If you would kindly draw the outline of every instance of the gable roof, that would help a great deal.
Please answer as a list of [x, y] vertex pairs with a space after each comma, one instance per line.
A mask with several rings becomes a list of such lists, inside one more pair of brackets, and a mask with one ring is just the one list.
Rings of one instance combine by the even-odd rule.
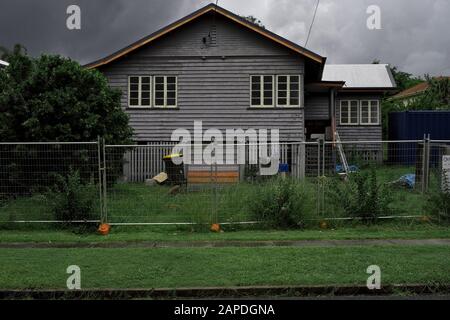
[[[428, 89], [430, 85], [428, 81], [425, 81], [406, 89], [391, 97], [393, 99], [400, 99], [409, 97], [414, 96], [420, 94], [424, 92]], [[450, 77], [435, 77], [437, 78], [432, 78], [437, 80], [450, 79]]]
[[376, 89], [394, 89], [396, 85], [390, 70], [389, 65], [385, 64], [330, 64], [324, 66], [322, 81], [345, 81], [344, 89], [363, 89], [367, 88]]
[[182, 26], [189, 22], [198, 18], [209, 12], [215, 11], [214, 12], [223, 16], [277, 43], [282, 45], [299, 54], [320, 64], [325, 64], [326, 58], [319, 55], [280, 36], [272, 32], [260, 27], [233, 13], [221, 7], [214, 4], [208, 4], [208, 5], [180, 19], [157, 31], [114, 53], [104, 58], [85, 65], [88, 68], [96, 68], [114, 61], [119, 58], [147, 44], [148, 44]]

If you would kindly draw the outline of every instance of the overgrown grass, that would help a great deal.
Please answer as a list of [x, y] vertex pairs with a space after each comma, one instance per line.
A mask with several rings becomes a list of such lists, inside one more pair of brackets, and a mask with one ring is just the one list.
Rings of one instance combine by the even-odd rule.
[[43, 288], [47, 289], [65, 288], [68, 275], [65, 269], [70, 265], [78, 265], [81, 269], [81, 288], [147, 288], [164, 287], [173, 288], [207, 286], [282, 285], [342, 285], [346, 284], [365, 285], [368, 275], [366, 271], [367, 267], [374, 264], [380, 266], [382, 275], [382, 284], [408, 284], [417, 283], [430, 284], [450, 282], [450, 273], [448, 267], [450, 259], [450, 251], [447, 246], [368, 246], [362, 247], [256, 248], [187, 248], [145, 249], [140, 248], [110, 249], [0, 249], [0, 258], [2, 269], [0, 275], [0, 288], [7, 289]]
[[156, 227], [146, 226], [113, 226], [110, 235], [102, 236], [94, 233], [88, 234], [77, 234], [68, 230], [54, 230], [50, 229], [36, 230], [34, 226], [23, 225], [21, 229], [15, 228], [11, 230], [0, 230], [0, 242], [105, 242], [128, 241], [134, 242], [141, 241], [263, 241], [286, 240], [329, 240], [352, 239], [415, 239], [450, 238], [450, 228], [425, 222], [417, 221], [402, 220], [393, 222], [385, 221], [375, 225], [363, 225], [356, 223], [348, 223], [340, 225], [339, 228], [318, 229], [318, 221], [314, 228], [305, 230], [261, 230], [236, 228], [231, 226], [223, 226], [224, 232], [220, 233], [204, 232], [195, 232], [188, 226], [160, 226]]
[[[211, 189], [173, 194], [169, 194], [169, 186], [146, 186], [142, 183], [126, 183], [116, 184], [108, 193], [107, 204], [110, 222], [146, 222], [150, 223], [159, 222], [168, 223], [175, 222], [210, 223], [216, 214], [221, 222], [249, 221], [253, 218], [249, 209], [251, 196], [265, 188], [269, 182], [251, 183], [243, 183], [219, 188], [215, 194]], [[0, 206], [0, 221], [23, 220], [49, 220], [53, 219], [51, 211], [43, 196], [38, 194], [31, 197], [24, 197], [8, 201]], [[425, 206], [426, 197], [417, 190], [410, 190], [403, 187], [393, 186], [389, 189], [392, 201], [389, 205], [390, 211], [396, 215], [430, 215], [433, 213]], [[347, 215], [339, 209], [337, 203], [331, 203], [329, 198], [325, 197], [325, 210], [317, 216], [317, 194], [318, 186], [315, 178], [307, 178], [298, 183], [298, 187], [306, 193], [305, 202], [302, 207], [309, 218], [343, 217]], [[405, 173], [414, 173], [414, 167], [395, 167], [384, 166], [376, 168], [378, 183], [388, 183], [396, 180]], [[340, 184], [345, 183], [336, 177], [330, 177], [331, 183]], [[431, 186], [437, 185], [433, 179]]]

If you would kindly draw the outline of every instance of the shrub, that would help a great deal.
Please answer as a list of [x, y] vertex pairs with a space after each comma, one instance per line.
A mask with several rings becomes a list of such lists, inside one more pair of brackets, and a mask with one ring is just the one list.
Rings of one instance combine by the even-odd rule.
[[264, 222], [269, 226], [279, 228], [299, 228], [304, 226], [306, 196], [304, 191], [298, 183], [291, 179], [276, 178], [263, 184], [259, 187], [255, 187], [248, 200], [248, 206], [251, 216], [258, 221]]
[[71, 170], [69, 174], [65, 177], [60, 175], [56, 177], [57, 182], [51, 191], [48, 192], [47, 197], [50, 207], [54, 215], [55, 220], [64, 221], [64, 225], [74, 225], [73, 221], [82, 221], [98, 219], [98, 214], [96, 214], [95, 210], [97, 202], [98, 191], [93, 183], [82, 182], [79, 172]]
[[341, 207], [347, 216], [361, 218], [365, 221], [372, 222], [376, 220], [379, 216], [390, 212], [389, 205], [392, 202], [387, 185], [378, 184], [376, 172], [373, 168], [368, 171], [365, 171], [352, 174], [346, 182], [338, 181], [330, 185], [328, 195], [336, 206]]
[[433, 214], [437, 215], [439, 219], [443, 218], [445, 220], [450, 221], [450, 181], [444, 176], [442, 184], [443, 184], [442, 188], [437, 191], [432, 192], [429, 197], [427, 203], [428, 208]]

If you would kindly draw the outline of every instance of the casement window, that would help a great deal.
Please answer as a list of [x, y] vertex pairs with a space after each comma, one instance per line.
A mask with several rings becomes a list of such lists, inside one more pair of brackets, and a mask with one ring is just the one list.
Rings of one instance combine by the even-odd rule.
[[177, 107], [177, 76], [154, 76], [154, 107]]
[[360, 103], [360, 124], [363, 125], [378, 125], [379, 123], [379, 101], [377, 100], [361, 100]]
[[270, 75], [251, 75], [251, 107], [272, 107], [274, 104], [274, 76]]
[[341, 100], [340, 105], [340, 124], [343, 125], [358, 125], [359, 123], [359, 101], [357, 100]]
[[300, 105], [300, 76], [296, 75], [277, 75], [277, 106], [284, 107], [295, 107]]
[[147, 108], [151, 106], [151, 76], [129, 76], [128, 97], [128, 103], [129, 107], [143, 107]]

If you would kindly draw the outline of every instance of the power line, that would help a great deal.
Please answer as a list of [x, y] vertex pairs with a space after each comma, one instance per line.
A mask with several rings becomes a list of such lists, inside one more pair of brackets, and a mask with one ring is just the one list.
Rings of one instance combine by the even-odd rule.
[[317, 0], [317, 1], [313, 17], [308, 33], [307, 38], [305, 42], [305, 45], [304, 46], [306, 47], [309, 40], [309, 39], [311, 32], [315, 19], [317, 11], [320, 1], [321, 0]]

